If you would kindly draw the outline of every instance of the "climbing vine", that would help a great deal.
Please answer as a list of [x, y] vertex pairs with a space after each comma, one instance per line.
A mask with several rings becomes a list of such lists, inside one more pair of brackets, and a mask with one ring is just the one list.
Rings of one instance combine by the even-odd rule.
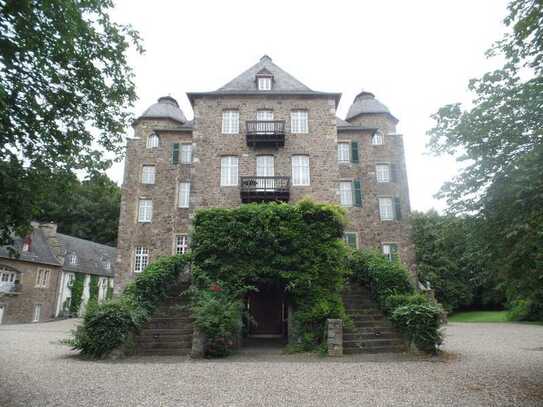
[[89, 296], [89, 301], [97, 302], [98, 298], [99, 288], [98, 282], [99, 284], [99, 277], [95, 275], [91, 275], [90, 277]]
[[73, 315], [77, 315], [79, 311], [83, 294], [84, 284], [85, 275], [81, 273], [75, 273], [75, 277], [72, 283], [71, 291], [70, 314]]
[[[326, 319], [331, 318], [347, 319], [341, 295], [347, 271], [345, 261], [347, 248], [342, 241], [345, 214], [342, 209], [334, 205], [318, 204], [305, 200], [295, 204], [251, 204], [232, 209], [206, 209], [198, 211], [193, 222], [192, 252], [193, 256], [193, 297], [195, 324], [204, 327], [208, 325], [202, 320], [207, 314], [200, 312], [207, 302], [217, 302], [217, 296], [224, 303], [237, 304], [259, 279], [272, 280], [284, 286], [294, 309], [294, 334], [300, 347], [304, 349], [314, 349], [322, 343]], [[209, 343], [225, 342], [225, 333], [210, 329], [207, 333]], [[230, 311], [224, 318], [230, 318], [233, 308], [224, 304], [223, 308]], [[215, 318], [220, 324], [221, 318], [220, 312]], [[208, 307], [218, 312], [222, 307]]]

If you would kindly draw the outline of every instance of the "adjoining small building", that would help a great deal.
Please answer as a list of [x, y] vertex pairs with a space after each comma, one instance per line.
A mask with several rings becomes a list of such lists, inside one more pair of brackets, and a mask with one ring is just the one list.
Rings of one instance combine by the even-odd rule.
[[0, 246], [0, 324], [48, 321], [58, 317], [80, 316], [91, 298], [101, 303], [112, 292], [116, 249], [108, 246], [58, 233], [56, 224], [32, 222], [32, 232], [24, 237], [15, 237], [12, 246]]

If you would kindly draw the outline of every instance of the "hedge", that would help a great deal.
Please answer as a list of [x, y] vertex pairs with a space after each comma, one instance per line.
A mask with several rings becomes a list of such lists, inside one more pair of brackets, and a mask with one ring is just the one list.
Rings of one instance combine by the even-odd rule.
[[349, 257], [348, 262], [351, 273], [350, 280], [369, 286], [372, 295], [383, 311], [400, 330], [409, 343], [415, 345], [420, 351], [435, 352], [442, 341], [442, 334], [440, 330], [440, 325], [444, 314], [443, 307], [419, 293], [415, 289], [408, 271], [399, 261], [390, 261], [377, 251], [370, 250], [360, 251], [354, 250]]
[[107, 355], [115, 349], [123, 345], [130, 345], [131, 334], [137, 333], [149, 318], [158, 305], [165, 300], [171, 289], [176, 284], [178, 276], [185, 268], [189, 261], [188, 254], [169, 257], [161, 257], [147, 267], [133, 282], [129, 284], [119, 297], [100, 304], [91, 303], [87, 309], [82, 324], [72, 334], [72, 338], [66, 341], [72, 348], [80, 351], [83, 356], [93, 358], [99, 358]]

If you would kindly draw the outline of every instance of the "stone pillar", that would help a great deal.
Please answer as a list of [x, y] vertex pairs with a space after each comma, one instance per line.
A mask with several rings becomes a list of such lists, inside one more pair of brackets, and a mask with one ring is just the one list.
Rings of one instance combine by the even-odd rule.
[[328, 356], [343, 356], [343, 321], [340, 319], [328, 319], [326, 326], [327, 331], [326, 332]]
[[193, 330], [192, 342], [191, 357], [195, 359], [203, 358], [205, 354], [205, 348], [206, 338], [204, 334], [197, 329], [199, 328], [194, 327]]

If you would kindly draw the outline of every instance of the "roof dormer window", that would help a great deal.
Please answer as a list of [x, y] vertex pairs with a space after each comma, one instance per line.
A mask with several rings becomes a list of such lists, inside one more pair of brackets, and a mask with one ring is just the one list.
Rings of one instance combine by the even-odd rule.
[[22, 252], [29, 252], [31, 251], [32, 239], [30, 235], [29, 235], [24, 238], [22, 248]]
[[267, 91], [271, 90], [272, 80], [272, 78], [270, 77], [258, 77], [258, 90]]
[[68, 264], [71, 265], [76, 265], [77, 263], [77, 255], [75, 253], [71, 253], [67, 256]]

